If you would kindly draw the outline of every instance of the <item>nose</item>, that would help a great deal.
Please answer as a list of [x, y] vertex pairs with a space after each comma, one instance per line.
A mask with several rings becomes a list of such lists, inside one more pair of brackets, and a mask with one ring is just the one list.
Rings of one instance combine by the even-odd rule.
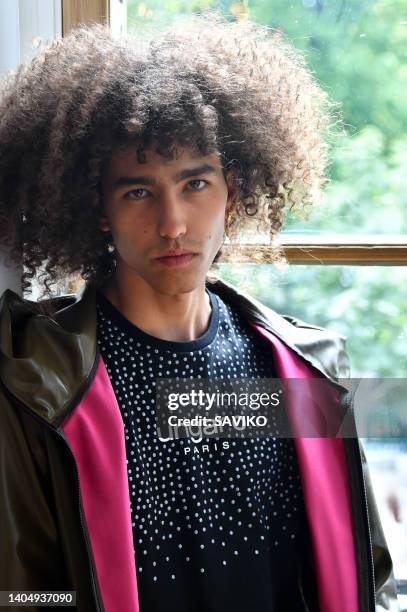
[[159, 236], [174, 239], [185, 234], [187, 229], [185, 217], [185, 210], [182, 204], [175, 195], [166, 194], [161, 197], [159, 206], [158, 207], [158, 218], [157, 225]]

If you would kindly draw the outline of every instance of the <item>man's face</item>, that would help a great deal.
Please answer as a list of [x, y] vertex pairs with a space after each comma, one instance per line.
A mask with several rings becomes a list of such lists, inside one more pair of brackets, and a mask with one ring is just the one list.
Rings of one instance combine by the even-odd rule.
[[[223, 243], [225, 212], [231, 205], [236, 192], [232, 173], [225, 181], [219, 156], [215, 153], [204, 157], [198, 156], [190, 149], [178, 148], [178, 159], [167, 160], [150, 149], [145, 152], [145, 163], [138, 164], [135, 148], [130, 146], [113, 156], [102, 179], [102, 188], [105, 216], [101, 218], [100, 229], [111, 231], [116, 249], [117, 271], [130, 281], [140, 277], [157, 292], [172, 295], [191, 291], [204, 283], [206, 274], [217, 252]], [[188, 251], [193, 254], [179, 257], [159, 258], [169, 251], [181, 249]]]

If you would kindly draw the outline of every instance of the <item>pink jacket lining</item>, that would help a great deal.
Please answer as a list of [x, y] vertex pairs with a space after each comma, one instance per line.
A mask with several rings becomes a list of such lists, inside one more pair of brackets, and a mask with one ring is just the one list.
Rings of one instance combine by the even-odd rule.
[[[100, 357], [97, 373], [88, 391], [62, 427], [69, 442], [77, 464], [82, 502], [102, 600], [106, 612], [139, 612], [138, 593], [132, 529], [123, 419], [104, 362]], [[320, 610], [324, 612], [358, 612], [357, 575], [351, 505], [343, 443], [341, 438], [315, 438], [297, 437], [295, 441], [307, 514], [311, 532], [316, 568]], [[318, 376], [317, 371], [303, 361], [276, 336], [254, 323], [254, 328], [271, 343], [278, 378], [309, 378]], [[298, 423], [294, 403], [286, 401], [286, 409], [294, 434]], [[300, 410], [313, 410], [311, 404]]]

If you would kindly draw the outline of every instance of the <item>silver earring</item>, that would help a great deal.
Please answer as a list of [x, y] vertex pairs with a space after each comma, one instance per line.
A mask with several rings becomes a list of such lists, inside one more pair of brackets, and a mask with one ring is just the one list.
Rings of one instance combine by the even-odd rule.
[[112, 234], [111, 234], [110, 230], [101, 230], [105, 233], [104, 234], [106, 241], [106, 246], [107, 250], [109, 253], [113, 253], [115, 250], [115, 246], [113, 242]]

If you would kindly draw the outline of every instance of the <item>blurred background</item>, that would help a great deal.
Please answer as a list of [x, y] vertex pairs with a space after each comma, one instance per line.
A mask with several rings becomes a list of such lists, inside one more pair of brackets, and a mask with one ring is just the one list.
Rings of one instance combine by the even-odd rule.
[[[220, 276], [256, 297], [279, 313], [292, 315], [313, 324], [335, 329], [346, 337], [351, 363], [351, 377], [407, 378], [407, 200], [406, 189], [407, 165], [407, 63], [407, 0], [205, 0], [89, 0], [80, 4], [69, 0], [9, 0], [0, 4], [0, 74], [35, 55], [38, 42], [64, 34], [77, 24], [88, 20], [107, 21], [117, 37], [127, 32], [142, 40], [150, 38], [152, 26], [164, 28], [192, 13], [215, 9], [231, 20], [249, 19], [279, 29], [303, 55], [321, 85], [340, 106], [345, 129], [341, 136], [332, 137], [329, 174], [331, 180], [318, 207], [311, 206], [308, 221], [289, 214], [281, 236], [283, 241], [297, 244], [297, 254], [286, 268], [250, 263], [220, 263], [217, 270]], [[382, 437], [363, 439], [382, 522], [401, 589], [407, 594], [407, 438], [384, 432]], [[14, 272], [2, 268], [0, 257], [0, 284], [18, 290], [19, 269]], [[334, 247], [338, 254], [336, 262], [323, 251], [313, 250], [308, 244], [317, 242]], [[65, 289], [76, 290], [78, 279], [73, 279]], [[400, 596], [403, 608], [407, 610], [407, 597]], [[399, 432], [407, 426], [407, 410]], [[307, 255], [305, 264], [298, 255], [302, 252]], [[384, 243], [385, 257], [377, 247]]]

